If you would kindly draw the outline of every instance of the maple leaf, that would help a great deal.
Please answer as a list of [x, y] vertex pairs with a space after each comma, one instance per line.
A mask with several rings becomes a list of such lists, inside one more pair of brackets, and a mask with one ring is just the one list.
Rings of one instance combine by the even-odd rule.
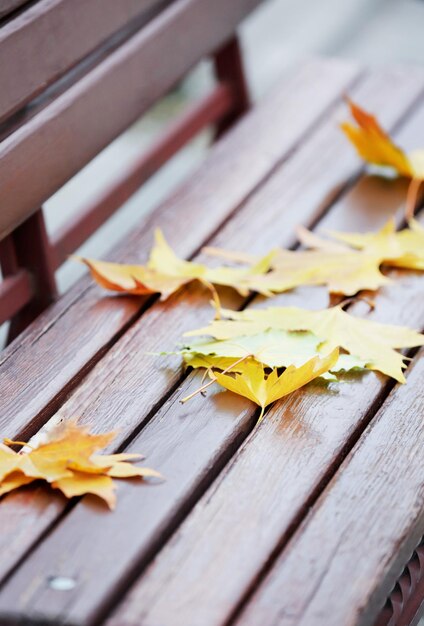
[[[257, 279], [261, 286], [256, 290], [266, 294], [275, 294], [290, 290], [299, 286], [312, 285], [326, 285], [330, 293], [341, 294], [351, 296], [362, 290], [376, 290], [392, 281], [379, 270], [382, 260], [381, 255], [372, 249], [360, 252], [328, 240], [324, 240], [305, 229], [299, 229], [299, 236], [305, 245], [317, 248], [313, 250], [297, 250], [275, 249], [270, 262], [271, 270]], [[249, 258], [252, 263], [257, 259], [244, 253], [222, 250], [215, 248], [205, 248], [206, 253], [216, 256], [246, 262]]]
[[99, 285], [108, 290], [135, 295], [142, 295], [158, 293], [165, 299], [184, 285], [197, 279], [211, 288], [212, 284], [233, 287], [243, 295], [247, 295], [251, 291], [258, 291], [266, 295], [270, 295], [266, 288], [261, 286], [261, 276], [268, 271], [274, 253], [272, 252], [261, 259], [256, 263], [246, 268], [221, 267], [215, 268], [210, 268], [204, 265], [180, 259], [168, 245], [160, 229], [155, 232], [155, 244], [151, 252], [147, 265], [131, 265], [105, 262], [82, 258], [76, 258], [88, 266], [93, 278]]
[[246, 309], [240, 312], [225, 310], [221, 314], [228, 319], [215, 320], [208, 326], [186, 333], [187, 336], [209, 335], [217, 339], [226, 340], [248, 335], [262, 333], [268, 329], [279, 329], [287, 331], [308, 331], [313, 333], [321, 340], [320, 351], [326, 352], [338, 347], [344, 350], [364, 363], [367, 369], [378, 370], [404, 384], [405, 380], [402, 370], [405, 366], [404, 357], [396, 349], [419, 346], [424, 345], [424, 335], [406, 327], [384, 324], [353, 316], [347, 313], [339, 305], [328, 309], [313, 311], [295, 307], [272, 307], [256, 310]]
[[424, 178], [424, 150], [422, 149], [406, 153], [392, 141], [390, 137], [382, 128], [374, 116], [364, 110], [348, 99], [351, 113], [357, 123], [357, 127], [347, 122], [340, 125], [343, 131], [354, 146], [361, 157], [366, 161], [375, 165], [392, 167], [398, 174], [411, 178], [406, 201], [406, 218], [411, 218], [414, 213], [420, 185]]
[[417, 270], [424, 270], [424, 228], [414, 219], [410, 220], [407, 228], [397, 231], [394, 220], [390, 219], [380, 230], [375, 233], [343, 233], [330, 231], [329, 235], [335, 239], [355, 248], [378, 255], [384, 263], [394, 266]]
[[[274, 293], [279, 293], [303, 285], [325, 285], [333, 293], [351, 296], [362, 290], [376, 290], [392, 281], [379, 270], [382, 264], [418, 270], [424, 269], [424, 229], [416, 220], [410, 219], [408, 227], [396, 233], [395, 220], [389, 220], [385, 226], [377, 232], [367, 233], [345, 233], [329, 232], [331, 237], [341, 243], [325, 239], [301, 227], [297, 228], [300, 242], [315, 249], [294, 251], [279, 249], [274, 250], [271, 262], [271, 271], [260, 277], [262, 289]], [[240, 253], [207, 247], [206, 252], [214, 255], [235, 260], [254, 262], [256, 258]]]
[[381, 259], [377, 254], [365, 252], [357, 252], [347, 249], [343, 252], [331, 250], [317, 250], [295, 251], [281, 250], [276, 253], [273, 260], [273, 270], [264, 277], [264, 284], [275, 293], [303, 285], [326, 285], [330, 293], [341, 294], [351, 296], [362, 290], [375, 290], [391, 282], [380, 270]]
[[228, 390], [248, 398], [260, 406], [261, 410], [259, 422], [262, 418], [266, 407], [275, 401], [289, 394], [330, 370], [338, 358], [338, 348], [323, 357], [316, 356], [309, 360], [300, 367], [290, 366], [285, 369], [283, 373], [279, 373], [278, 368], [273, 368], [268, 375], [263, 366], [254, 361], [249, 359], [238, 365], [238, 370], [235, 374], [231, 372], [221, 373], [214, 372], [210, 374], [212, 379]]
[[134, 466], [129, 462], [141, 458], [139, 454], [125, 453], [106, 455], [94, 454], [99, 450], [109, 444], [115, 437], [115, 433], [90, 434], [87, 428], [78, 426], [75, 421], [68, 421], [61, 424], [48, 434], [48, 441], [33, 449], [29, 444], [5, 440], [9, 444], [23, 445], [29, 447], [29, 452], [22, 451], [18, 453], [3, 444], [0, 448], [0, 496], [37, 479], [44, 480], [54, 488], [61, 490], [67, 498], [87, 494], [93, 494], [103, 499], [113, 509], [115, 505], [115, 488], [112, 478], [146, 477], [160, 477], [160, 473], [148, 468]]
[[368, 162], [376, 165], [393, 167], [400, 175], [417, 179], [424, 179], [424, 150], [417, 150], [407, 154], [391, 140], [389, 136], [382, 128], [374, 116], [370, 114], [348, 99], [351, 113], [357, 123], [357, 127], [345, 121], [341, 126], [343, 131], [356, 148], [361, 157]]
[[[320, 347], [322, 340], [311, 332], [297, 331], [293, 332], [272, 328], [258, 332], [210, 341], [198, 341], [184, 347], [180, 352], [186, 364], [194, 368], [204, 367], [223, 370], [228, 368], [235, 360], [247, 355], [252, 357], [259, 363], [267, 367], [276, 368], [287, 367], [291, 365], [298, 367], [319, 354]], [[365, 362], [349, 355], [341, 354], [337, 362], [331, 368], [331, 372], [365, 367]], [[240, 371], [235, 367], [231, 367], [231, 371]]]

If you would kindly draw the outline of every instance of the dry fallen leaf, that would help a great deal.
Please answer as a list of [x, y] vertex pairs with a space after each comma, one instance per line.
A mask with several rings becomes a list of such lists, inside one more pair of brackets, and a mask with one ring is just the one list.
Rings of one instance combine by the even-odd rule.
[[[112, 478], [126, 478], [138, 476], [142, 478], [153, 477], [160, 477], [159, 473], [151, 469], [132, 465], [129, 461], [140, 460], [141, 456], [137, 454], [123, 453], [108, 455], [99, 455], [95, 453], [110, 443], [114, 439], [115, 433], [90, 434], [87, 428], [78, 426], [75, 421], [67, 421], [50, 432], [47, 441], [34, 449], [29, 444], [25, 444], [25, 450], [18, 453], [3, 444], [0, 449], [0, 496], [37, 479], [44, 480], [64, 493], [68, 498], [85, 494], [94, 494], [101, 498], [113, 509], [116, 501], [114, 484]], [[23, 443], [4, 440], [9, 445]]]
[[220, 285], [232, 287], [237, 290], [243, 295], [247, 295], [251, 291], [258, 291], [266, 295], [270, 295], [266, 288], [261, 286], [261, 278], [269, 269], [273, 253], [268, 254], [252, 266], [245, 268], [222, 267], [212, 268], [178, 258], [167, 243], [161, 231], [157, 230], [155, 234], [155, 243], [146, 266], [111, 263], [82, 258], [78, 259], [88, 266], [95, 281], [104, 288], [109, 290], [136, 295], [159, 293], [164, 299], [192, 280], [198, 280], [210, 287], [214, 285]]
[[398, 174], [411, 178], [406, 204], [406, 214], [409, 219], [413, 216], [420, 185], [424, 178], [424, 150], [421, 149], [406, 153], [392, 141], [390, 137], [382, 128], [374, 116], [370, 114], [348, 99], [351, 113], [358, 126], [346, 122], [341, 125], [343, 131], [355, 147], [360, 156], [366, 161], [372, 164], [393, 168]]
[[342, 129], [353, 144], [362, 158], [368, 162], [376, 165], [393, 167], [399, 174], [407, 177], [419, 179], [424, 179], [424, 149], [406, 153], [393, 142], [389, 136], [382, 128], [374, 116], [370, 114], [353, 102], [348, 100], [351, 113], [358, 126], [346, 122], [341, 125]]
[[[184, 346], [180, 353], [186, 364], [194, 368], [203, 367], [209, 369], [227, 369], [235, 360], [247, 355], [251, 356], [259, 363], [267, 367], [276, 368], [292, 366], [299, 367], [315, 356], [321, 355], [320, 350], [322, 340], [311, 332], [302, 331], [298, 332], [285, 331], [280, 329], [268, 328], [253, 334], [237, 335], [224, 339], [205, 340], [197, 341]], [[365, 362], [350, 355], [340, 354], [338, 361], [331, 367], [331, 373], [365, 367]], [[231, 371], [240, 371], [235, 367], [231, 367]], [[237, 325], [237, 321], [231, 322], [224, 323]]]
[[407, 228], [397, 231], [394, 220], [390, 219], [384, 227], [375, 233], [352, 233], [330, 232], [330, 236], [348, 245], [358, 249], [363, 250], [367, 253], [374, 254], [380, 257], [383, 262], [389, 265], [394, 266], [417, 270], [424, 270], [424, 228], [415, 220], [410, 220]]
[[[301, 227], [298, 230], [299, 239], [306, 246], [315, 249], [293, 251], [281, 249], [275, 249], [271, 262], [271, 271], [259, 277], [263, 291], [278, 293], [304, 285], [325, 285], [331, 293], [351, 296], [363, 290], [372, 291], [390, 283], [390, 279], [381, 272], [380, 268], [382, 264], [417, 270], [424, 270], [424, 229], [416, 220], [410, 219], [408, 228], [397, 232], [394, 221], [390, 219], [385, 226], [377, 232], [365, 233], [345, 233], [331, 232], [330, 235], [340, 243], [323, 238]], [[238, 252], [207, 248], [206, 252], [223, 258], [254, 263], [257, 259]]]
[[396, 349], [419, 346], [424, 345], [424, 335], [406, 327], [379, 323], [371, 320], [356, 317], [347, 313], [338, 305], [328, 309], [313, 311], [295, 307], [271, 307], [264, 309], [246, 309], [240, 312], [225, 310], [221, 314], [228, 319], [215, 320], [208, 326], [186, 333], [186, 336], [195, 336], [208, 335], [217, 340], [227, 340], [238, 341], [238, 338], [260, 334], [270, 329], [289, 331], [310, 331], [320, 339], [319, 351], [325, 353], [337, 347], [344, 350], [364, 364], [367, 369], [378, 370], [400, 382], [406, 382], [402, 370], [405, 366], [405, 358]]
[[261, 407], [260, 420], [263, 416], [266, 406], [298, 389], [331, 369], [338, 359], [338, 348], [321, 358], [317, 355], [299, 367], [290, 366], [281, 373], [275, 368], [268, 374], [262, 365], [251, 359], [247, 359], [238, 365], [237, 373], [230, 372], [222, 373], [214, 372], [210, 373], [212, 380], [217, 382], [226, 389], [250, 399]]

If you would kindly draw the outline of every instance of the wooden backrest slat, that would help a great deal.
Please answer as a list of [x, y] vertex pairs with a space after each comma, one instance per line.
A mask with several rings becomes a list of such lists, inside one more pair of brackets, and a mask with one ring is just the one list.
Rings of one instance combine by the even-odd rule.
[[143, 113], [200, 59], [224, 43], [231, 35], [243, 16], [259, 4], [261, 0], [216, 0], [212, 3], [207, 0], [178, 0], [61, 96], [0, 144], [0, 204], [3, 208], [0, 217], [0, 239], [18, 225], [111, 141]]
[[108, 38], [136, 18], [140, 19], [165, 3], [162, 0], [86, 0], [42, 0], [0, 28], [0, 82], [1, 88], [0, 111], [0, 121], [29, 101], [42, 90], [63, 74]]

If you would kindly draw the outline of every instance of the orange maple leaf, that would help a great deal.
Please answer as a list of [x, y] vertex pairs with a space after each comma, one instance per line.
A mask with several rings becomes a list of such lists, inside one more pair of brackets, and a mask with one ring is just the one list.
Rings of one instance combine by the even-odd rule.
[[[48, 436], [48, 440], [33, 448], [29, 445], [5, 439], [5, 445], [0, 446], [0, 496], [29, 483], [35, 480], [41, 479], [58, 489], [68, 498], [88, 494], [92, 494], [102, 498], [112, 510], [116, 502], [115, 487], [112, 478], [149, 477], [161, 477], [159, 473], [146, 467], [137, 467], [128, 462], [143, 458], [140, 454], [124, 453], [105, 455], [94, 454], [100, 449], [109, 444], [115, 437], [115, 433], [90, 434], [86, 427], [78, 426], [76, 421], [68, 421], [53, 429]], [[28, 451], [14, 452], [9, 445], [27, 445]]]
[[391, 167], [399, 174], [412, 179], [408, 192], [406, 213], [408, 218], [412, 217], [416, 204], [419, 187], [424, 178], [424, 150], [415, 150], [407, 153], [397, 146], [383, 129], [375, 117], [350, 100], [348, 99], [349, 108], [357, 126], [345, 122], [341, 126], [343, 131], [356, 148], [360, 156], [366, 161], [372, 164]]

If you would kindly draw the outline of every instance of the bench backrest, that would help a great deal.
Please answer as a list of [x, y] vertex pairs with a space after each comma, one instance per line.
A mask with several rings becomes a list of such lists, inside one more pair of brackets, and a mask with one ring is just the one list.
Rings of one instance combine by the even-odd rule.
[[[0, 23], [0, 259], [3, 277], [0, 287], [0, 323], [13, 317], [13, 336], [56, 296], [54, 270], [117, 209], [156, 170], [204, 126], [216, 122], [220, 133], [248, 108], [248, 98], [235, 31], [239, 22], [262, 0], [108, 0], [41, 0], [26, 7], [20, 2], [9, 2], [12, 11]], [[41, 208], [43, 203], [114, 139], [164, 95], [201, 59], [212, 55], [217, 81], [215, 89], [174, 122], [166, 134], [111, 188], [97, 201], [75, 214], [51, 242], [48, 238]]]

